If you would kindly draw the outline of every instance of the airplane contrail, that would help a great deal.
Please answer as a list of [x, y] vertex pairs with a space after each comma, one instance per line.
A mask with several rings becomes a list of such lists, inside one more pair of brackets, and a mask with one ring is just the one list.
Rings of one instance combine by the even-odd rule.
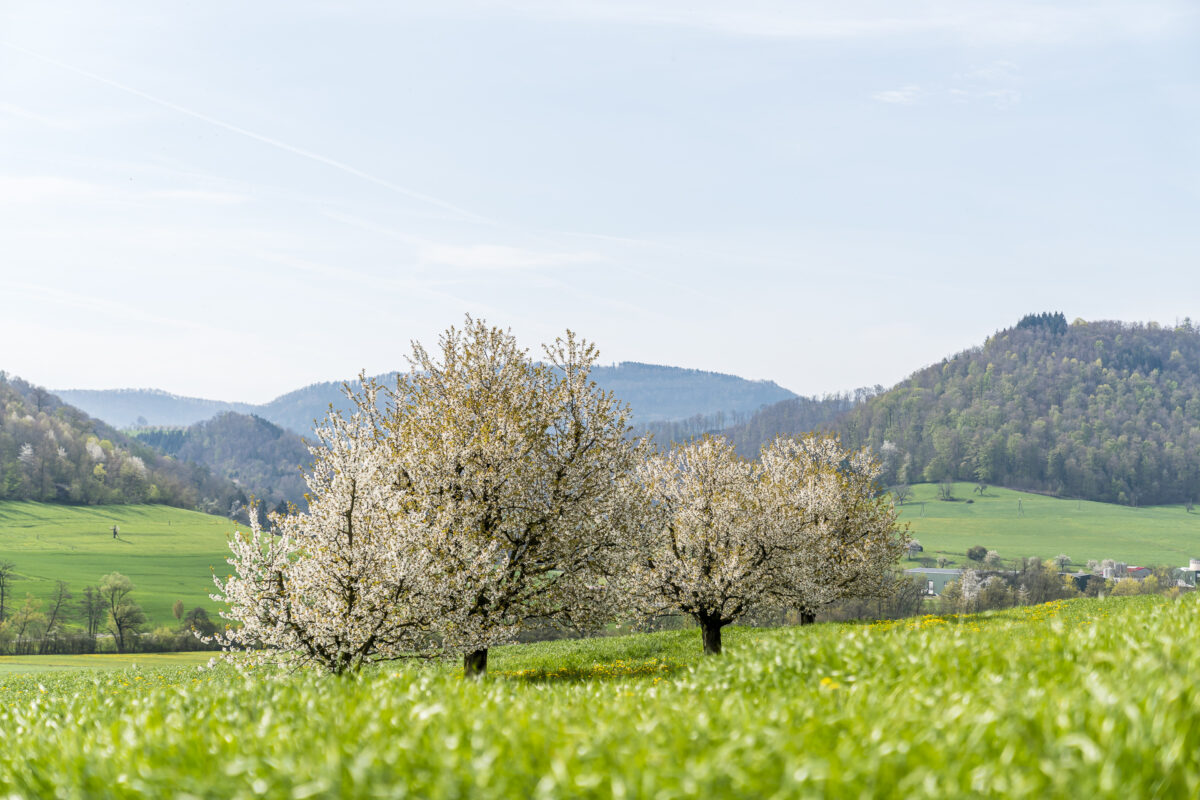
[[193, 110], [111, 79], [5, 41], [0, 40], [0, 45], [63, 69], [215, 126], [293, 154], [334, 168], [397, 193], [456, 214], [476, 222], [491, 225], [499, 225], [496, 221], [435, 197], [407, 188], [365, 172], [348, 164], [235, 125]]

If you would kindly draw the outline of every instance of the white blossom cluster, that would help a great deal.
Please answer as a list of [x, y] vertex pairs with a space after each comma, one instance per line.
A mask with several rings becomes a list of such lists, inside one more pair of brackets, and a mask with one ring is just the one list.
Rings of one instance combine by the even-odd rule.
[[271, 517], [275, 530], [269, 534], [257, 523], [231, 543], [233, 575], [216, 581], [230, 625], [219, 639], [230, 649], [256, 649], [267, 657], [315, 663], [333, 672], [352, 671], [368, 661], [442, 652], [463, 654], [468, 675], [485, 671], [488, 647], [510, 641], [530, 623], [596, 628], [628, 610], [691, 614], [704, 627], [706, 648], [718, 652], [720, 628], [765, 603], [785, 604], [809, 613], [846, 595], [880, 592], [906, 541], [890, 502], [874, 492], [878, 465], [864, 453], [846, 453], [832, 438], [781, 439], [763, 449], [759, 462], [742, 461], [723, 438], [706, 438], [659, 456], [630, 435], [629, 410], [589, 377], [598, 351], [568, 331], [535, 362], [510, 333], [468, 318], [463, 330], [448, 329], [434, 354], [415, 343], [409, 373], [388, 389], [364, 378], [352, 416], [331, 413], [317, 437], [307, 512]]
[[645, 445], [629, 438], [628, 410], [589, 378], [598, 352], [569, 333], [546, 350], [544, 361], [535, 363], [509, 333], [468, 319], [465, 331], [450, 329], [441, 339], [437, 357], [415, 344], [411, 372], [390, 391], [365, 380], [351, 420], [331, 414], [312, 453], [319, 460], [309, 481], [310, 510], [274, 519], [282, 535], [272, 538], [257, 525], [232, 543], [234, 576], [216, 582], [231, 624], [222, 642], [231, 647], [258, 647], [314, 661], [337, 673], [374, 659], [390, 658], [434, 648], [473, 655], [484, 664], [489, 646], [512, 640], [525, 624], [554, 621], [585, 629], [610, 621], [620, 597], [609, 577], [618, 565], [631, 519], [630, 494], [623, 490]]
[[638, 533], [631, 571], [633, 592], [646, 612], [681, 612], [695, 618], [702, 628], [706, 652], [720, 652], [720, 629], [760, 606], [793, 607], [810, 619], [823, 606], [849, 596], [867, 596], [887, 591], [887, 578], [905, 546], [906, 534], [896, 526], [896, 513], [891, 502], [874, 491], [878, 465], [865, 453], [847, 453], [834, 438], [810, 436], [799, 439], [781, 438], [763, 448], [757, 463], [743, 461], [723, 437], [706, 437], [645, 461], [637, 471], [646, 497], [646, 521]]
[[233, 622], [217, 640], [229, 649], [266, 647], [258, 653], [299, 662], [313, 662], [335, 673], [353, 671], [367, 661], [424, 653], [434, 644], [431, 627], [443, 585], [428, 580], [437, 568], [433, 554], [409, 525], [403, 497], [391, 490], [393, 470], [386, 441], [381, 437], [374, 388], [368, 387], [357, 412], [348, 419], [334, 412], [316, 432], [318, 442], [310, 449], [316, 461], [308, 478], [309, 511], [271, 517], [275, 531], [265, 531], [253, 514], [249, 534], [231, 540], [233, 575], [215, 581], [220, 594], [212, 596], [229, 604], [224, 616]]
[[468, 654], [511, 639], [527, 620], [558, 620], [580, 628], [595, 627], [611, 620], [614, 594], [606, 580], [627, 537], [628, 495], [620, 490], [636, 464], [641, 446], [629, 439], [629, 410], [589, 378], [598, 351], [569, 332], [545, 350], [543, 361], [535, 363], [509, 333], [469, 319], [465, 330], [450, 329], [442, 338], [436, 357], [416, 344], [409, 376], [398, 381], [387, 422], [397, 489], [410, 499], [413, 523], [429, 532], [443, 577], [453, 582], [462, 602], [441, 626], [447, 648]]

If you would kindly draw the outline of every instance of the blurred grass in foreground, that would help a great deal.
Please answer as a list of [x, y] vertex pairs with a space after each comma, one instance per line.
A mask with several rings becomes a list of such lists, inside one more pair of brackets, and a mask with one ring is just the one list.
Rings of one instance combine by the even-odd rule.
[[480, 684], [460, 679], [458, 664], [382, 665], [357, 678], [339, 680], [312, 673], [239, 675], [234, 669], [183, 667], [0, 675], [0, 793], [31, 797], [345, 797], [500, 798], [527, 797], [1194, 797], [1200, 794], [1200, 638], [1194, 632], [1200, 596], [1173, 601], [1155, 597], [1069, 601], [967, 617], [935, 616], [886, 623], [732, 630], [722, 657], [704, 659], [696, 630], [497, 648], [490, 659], [491, 676]]

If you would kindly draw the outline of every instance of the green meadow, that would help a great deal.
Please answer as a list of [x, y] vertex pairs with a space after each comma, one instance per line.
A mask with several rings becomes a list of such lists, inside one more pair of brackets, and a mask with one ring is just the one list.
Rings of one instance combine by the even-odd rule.
[[724, 655], [704, 658], [697, 630], [496, 648], [484, 681], [462, 680], [458, 663], [384, 664], [344, 679], [306, 671], [203, 669], [193, 666], [0, 674], [0, 796], [35, 798], [304, 798], [377, 797], [452, 798], [826, 798], [902, 797], [1111, 798], [1200, 796], [1200, 640], [1194, 633], [1200, 594], [1172, 601], [1157, 596], [1075, 600], [968, 616], [931, 616], [892, 622], [728, 631]]
[[974, 491], [974, 484], [955, 483], [953, 501], [939, 501], [937, 484], [913, 485], [913, 497], [901, 507], [900, 521], [911, 525], [911, 534], [922, 543], [926, 558], [943, 554], [959, 565], [966, 563], [965, 551], [977, 544], [996, 551], [1006, 560], [1032, 556], [1050, 558], [1065, 552], [1075, 565], [1084, 565], [1089, 560], [1110, 558], [1132, 564], [1155, 566], [1183, 566], [1193, 557], [1200, 558], [1200, 513], [1188, 513], [1183, 505], [1133, 508], [1126, 506], [1058, 498], [990, 486], [982, 496]]
[[[49, 598], [58, 579], [67, 581], [77, 598], [86, 585], [97, 585], [105, 574], [119, 572], [128, 576], [136, 587], [131, 597], [143, 606], [153, 625], [175, 623], [171, 606], [181, 599], [187, 610], [200, 605], [211, 611], [217, 606], [207, 597], [213, 588], [210, 569], [226, 570], [227, 538], [236, 525], [225, 518], [164, 506], [70, 506], [23, 502], [0, 502], [0, 560], [11, 560], [16, 566], [10, 599], [19, 604], [28, 592], [38, 598]], [[112, 538], [112, 526], [118, 525], [119, 538]]]

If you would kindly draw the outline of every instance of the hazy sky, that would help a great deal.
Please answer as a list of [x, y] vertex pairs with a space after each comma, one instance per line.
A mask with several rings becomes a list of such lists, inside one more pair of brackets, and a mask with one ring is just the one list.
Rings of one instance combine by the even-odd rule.
[[509, 327], [531, 348], [569, 326], [599, 344], [605, 361], [639, 360], [768, 378], [804, 395], [894, 381], [1038, 310], [1062, 310], [1070, 317], [1171, 321], [1200, 314], [1200, 5], [1192, 0], [761, 2], [754, 0], [513, 0], [509, 2], [73, 2], [6, 0], [0, 11], [0, 368], [53, 388], [153, 387], [190, 395], [260, 402], [307, 383], [403, 367], [410, 340], [430, 341], [467, 312]]

